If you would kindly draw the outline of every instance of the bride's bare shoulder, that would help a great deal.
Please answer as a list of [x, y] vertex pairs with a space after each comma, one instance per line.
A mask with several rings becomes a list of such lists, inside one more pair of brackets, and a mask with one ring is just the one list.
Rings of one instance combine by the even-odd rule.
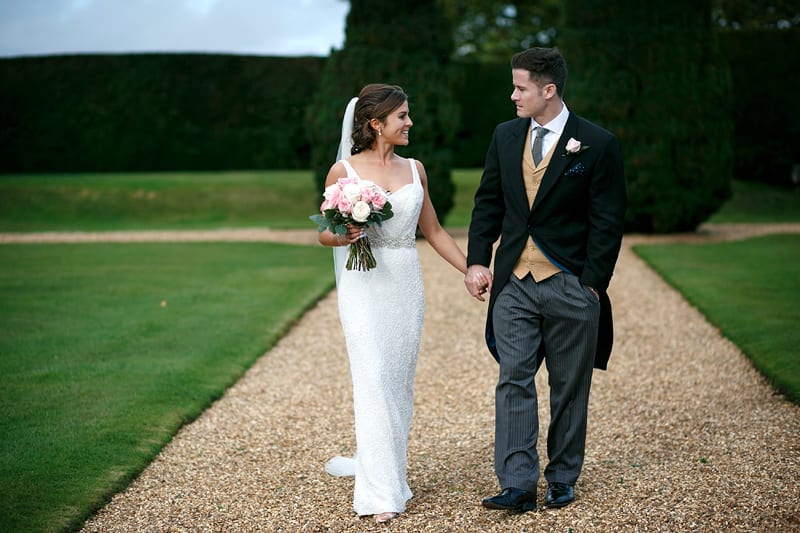
[[334, 183], [339, 179], [347, 176], [347, 170], [342, 162], [343, 161], [336, 161], [330, 168], [326, 177], [326, 186], [330, 185]]

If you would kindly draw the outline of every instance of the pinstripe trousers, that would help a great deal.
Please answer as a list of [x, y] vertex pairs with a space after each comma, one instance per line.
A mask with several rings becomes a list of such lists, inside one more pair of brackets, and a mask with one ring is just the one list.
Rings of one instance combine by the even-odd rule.
[[535, 376], [543, 354], [548, 373], [551, 417], [547, 437], [548, 463], [544, 471], [547, 481], [574, 485], [582, 468], [585, 448], [588, 402], [598, 330], [600, 306], [598, 299], [572, 274], [561, 272], [538, 283], [528, 273], [522, 281], [512, 274], [498, 296], [493, 309], [493, 323], [499, 358], [499, 379], [496, 387], [495, 470], [502, 489], [511, 487], [536, 492], [539, 475], [539, 458], [536, 446], [539, 432], [538, 404]]

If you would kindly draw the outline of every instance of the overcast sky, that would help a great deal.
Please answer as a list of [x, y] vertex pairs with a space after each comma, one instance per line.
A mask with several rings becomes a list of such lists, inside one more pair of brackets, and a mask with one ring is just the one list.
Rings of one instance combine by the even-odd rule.
[[209, 52], [288, 56], [312, 55], [327, 56], [331, 49], [343, 47], [345, 18], [350, 6], [347, 0], [0, 0], [0, 56], [39, 55], [70, 53], [179, 52]]

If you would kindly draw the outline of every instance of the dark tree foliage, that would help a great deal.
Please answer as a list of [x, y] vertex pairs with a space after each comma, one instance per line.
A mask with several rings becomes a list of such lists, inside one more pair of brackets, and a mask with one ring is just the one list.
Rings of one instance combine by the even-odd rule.
[[[456, 57], [483, 62], [504, 61], [515, 52], [533, 46], [558, 46], [558, 36], [563, 23], [563, 0], [510, 1], [506, 0], [439, 0], [453, 24], [455, 52]], [[800, 2], [796, 0], [712, 0], [710, 13], [716, 27], [727, 29], [787, 29], [800, 27]]]
[[352, 0], [346, 23], [345, 45], [342, 50], [332, 52], [327, 62], [319, 85], [315, 90], [308, 114], [309, 136], [312, 146], [312, 166], [317, 187], [322, 192], [327, 171], [334, 161], [339, 140], [341, 122], [346, 104], [365, 84], [376, 82], [400, 85], [409, 96], [410, 113], [413, 123], [410, 147], [397, 150], [403, 155], [423, 161], [427, 172], [429, 193], [441, 221], [452, 208], [454, 188], [451, 176], [451, 144], [458, 126], [458, 105], [453, 94], [453, 76], [450, 63], [452, 52], [452, 30], [438, 3], [422, 0], [409, 0], [398, 4], [377, 0]]
[[556, 44], [557, 28], [561, 23], [562, 8], [560, 0], [517, 1], [499, 0], [441, 0], [447, 15], [454, 23], [455, 53], [457, 57], [481, 62], [498, 61], [507, 62], [514, 53], [533, 46], [552, 46]]
[[712, 16], [718, 27], [735, 30], [746, 29], [772, 29], [783, 30], [800, 27], [800, 2], [796, 0], [713, 0], [712, 9]]
[[570, 73], [566, 89], [566, 102], [573, 110], [602, 125], [617, 135], [623, 152], [629, 196], [626, 230], [640, 232], [690, 231], [706, 220], [729, 198], [732, 163], [731, 133], [730, 80], [726, 63], [719, 55], [711, 25], [710, 0], [677, 0], [653, 3], [627, 0], [566, 0], [565, 5], [565, 28], [560, 40]]

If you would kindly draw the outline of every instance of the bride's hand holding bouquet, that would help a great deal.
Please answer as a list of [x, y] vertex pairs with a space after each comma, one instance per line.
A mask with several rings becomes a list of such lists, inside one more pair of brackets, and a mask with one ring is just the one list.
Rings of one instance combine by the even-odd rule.
[[[360, 179], [356, 177], [344, 177], [326, 188], [323, 194], [324, 199], [320, 207], [320, 214], [311, 215], [310, 219], [317, 224], [319, 233], [327, 230], [336, 235], [345, 235], [349, 225], [364, 228], [374, 223], [380, 226], [383, 221], [390, 219], [393, 215], [392, 209], [386, 193], [372, 181]], [[346, 267], [349, 270], [368, 271], [377, 265], [368, 239], [365, 235], [350, 246]]]

